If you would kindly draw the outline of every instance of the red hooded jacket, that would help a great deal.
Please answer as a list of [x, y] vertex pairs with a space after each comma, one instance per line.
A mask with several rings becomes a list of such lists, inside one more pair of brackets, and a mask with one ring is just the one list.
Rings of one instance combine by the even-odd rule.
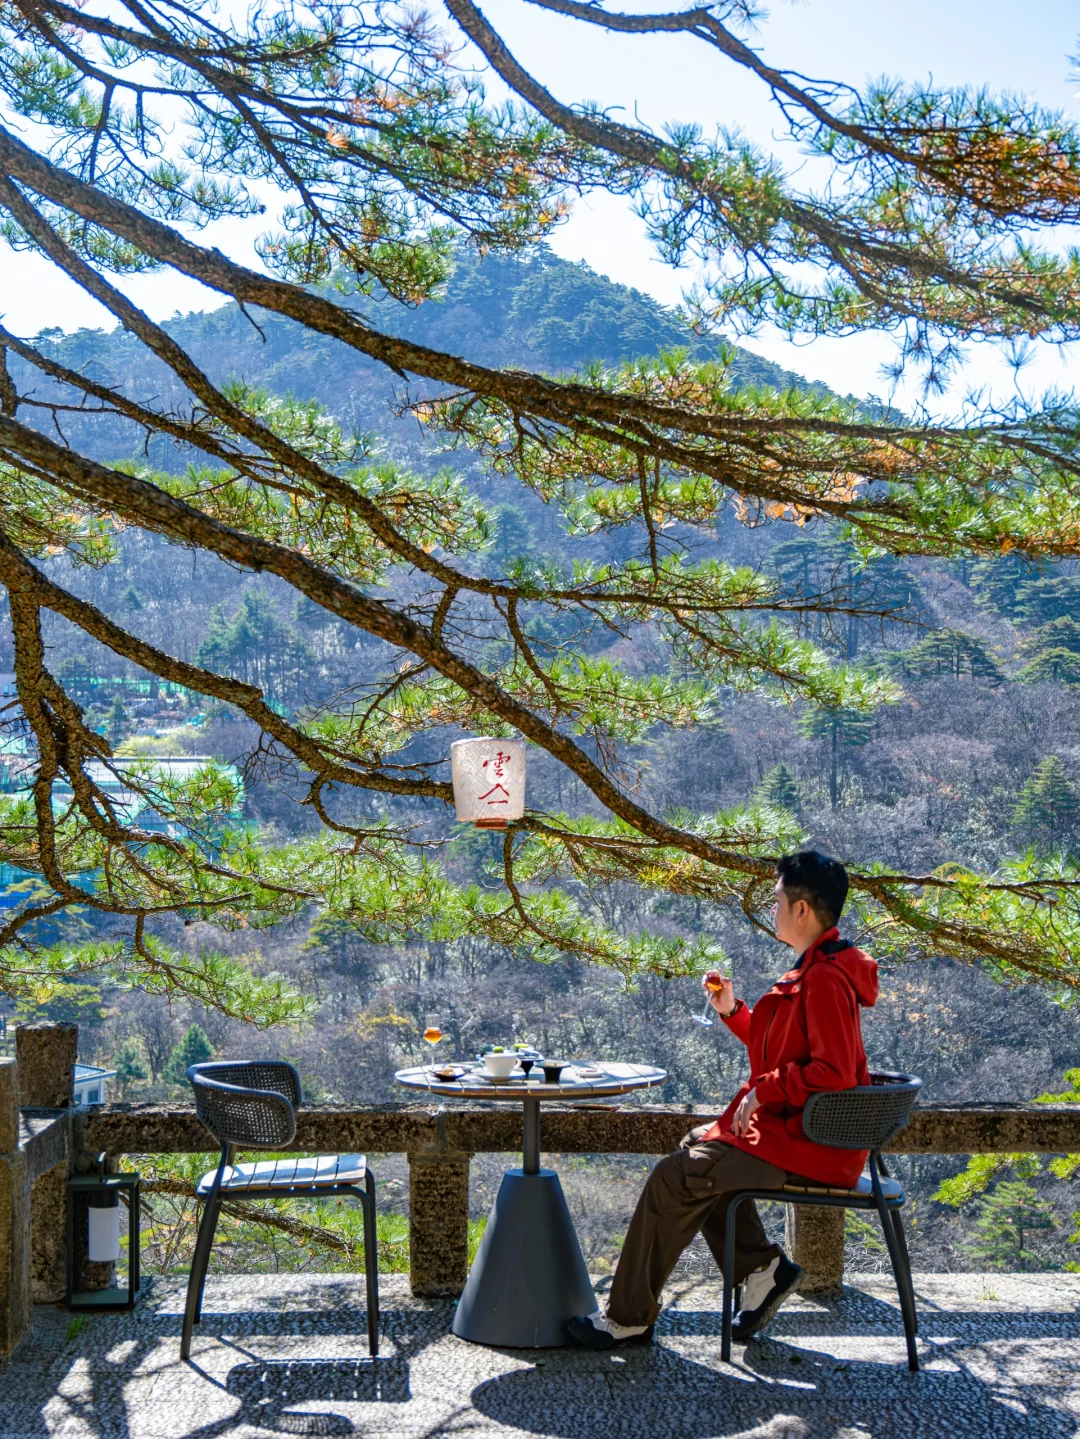
[[[802, 1110], [811, 1092], [840, 1090], [871, 1082], [861, 1032], [859, 1006], [873, 1007], [878, 995], [877, 962], [840, 938], [835, 926], [824, 933], [804, 955], [799, 965], [783, 976], [752, 1008], [741, 1003], [724, 1024], [748, 1047], [751, 1076], [703, 1139], [727, 1142], [793, 1173], [835, 1186], [853, 1187], [862, 1172], [868, 1153], [813, 1144], [802, 1132]], [[746, 1135], [737, 1138], [731, 1131], [732, 1118], [743, 1097], [753, 1087], [760, 1103]]]

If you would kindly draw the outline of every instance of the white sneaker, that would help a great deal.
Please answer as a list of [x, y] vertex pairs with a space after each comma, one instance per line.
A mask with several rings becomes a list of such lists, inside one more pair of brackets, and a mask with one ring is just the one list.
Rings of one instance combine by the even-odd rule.
[[782, 1304], [796, 1289], [803, 1276], [803, 1269], [781, 1253], [770, 1264], [748, 1276], [743, 1285], [742, 1307], [733, 1324], [732, 1334], [737, 1341], [742, 1342], [749, 1338], [770, 1320]]
[[632, 1326], [622, 1325], [610, 1318], [599, 1309], [587, 1317], [587, 1321], [598, 1331], [607, 1333], [618, 1342], [640, 1336], [651, 1326]]
[[757, 1310], [764, 1302], [774, 1286], [776, 1273], [782, 1256], [777, 1256], [766, 1266], [750, 1274], [743, 1283], [742, 1308], [749, 1311]]
[[652, 1342], [654, 1325], [642, 1326], [621, 1325], [607, 1316], [603, 1311], [598, 1310], [587, 1316], [571, 1319], [566, 1326], [569, 1336], [579, 1345], [590, 1350], [609, 1350], [624, 1345], [643, 1345]]

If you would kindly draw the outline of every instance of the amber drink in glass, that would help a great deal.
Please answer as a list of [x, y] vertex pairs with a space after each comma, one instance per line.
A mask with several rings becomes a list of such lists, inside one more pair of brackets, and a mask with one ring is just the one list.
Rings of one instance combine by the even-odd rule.
[[720, 992], [722, 985], [719, 981], [711, 980], [706, 980], [704, 986], [707, 992], [707, 997], [702, 1015], [695, 1015], [691, 1017], [693, 1021], [704, 1027], [713, 1027], [714, 1023], [713, 1010], [710, 996]]

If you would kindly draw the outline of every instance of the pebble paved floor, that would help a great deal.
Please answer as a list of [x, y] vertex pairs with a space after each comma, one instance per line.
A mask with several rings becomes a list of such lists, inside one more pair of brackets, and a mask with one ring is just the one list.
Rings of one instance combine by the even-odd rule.
[[766, 1337], [735, 1351], [733, 1365], [719, 1362], [718, 1286], [700, 1282], [673, 1288], [653, 1347], [610, 1356], [570, 1350], [514, 1351], [475, 1347], [449, 1335], [451, 1305], [413, 1301], [402, 1278], [384, 1279], [384, 1358], [366, 1362], [360, 1284], [338, 1276], [216, 1277], [208, 1282], [205, 1320], [197, 1333], [192, 1367], [178, 1362], [182, 1282], [151, 1281], [133, 1314], [94, 1315], [74, 1334], [71, 1315], [60, 1309], [38, 1309], [33, 1336], [0, 1371], [1, 1439], [244, 1439], [254, 1435], [373, 1436], [377, 1439], [595, 1439], [712, 1439], [911, 1439], [992, 1435], [996, 1439], [1076, 1439], [1080, 1434], [1080, 1275], [918, 1275], [924, 1372], [910, 1376], [889, 1281], [858, 1278], [831, 1307], [797, 1299], [777, 1316]]

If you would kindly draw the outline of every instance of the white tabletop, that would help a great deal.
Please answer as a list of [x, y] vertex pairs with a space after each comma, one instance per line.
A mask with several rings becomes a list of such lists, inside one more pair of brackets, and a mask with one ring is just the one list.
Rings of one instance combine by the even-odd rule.
[[546, 1082], [542, 1069], [534, 1068], [527, 1077], [520, 1074], [504, 1081], [486, 1079], [478, 1063], [464, 1066], [467, 1071], [454, 1081], [438, 1080], [429, 1066], [402, 1069], [395, 1074], [395, 1081], [406, 1087], [453, 1098], [499, 1100], [564, 1100], [612, 1097], [663, 1084], [668, 1077], [666, 1071], [649, 1065], [599, 1061], [570, 1064], [564, 1068], [558, 1082]]

